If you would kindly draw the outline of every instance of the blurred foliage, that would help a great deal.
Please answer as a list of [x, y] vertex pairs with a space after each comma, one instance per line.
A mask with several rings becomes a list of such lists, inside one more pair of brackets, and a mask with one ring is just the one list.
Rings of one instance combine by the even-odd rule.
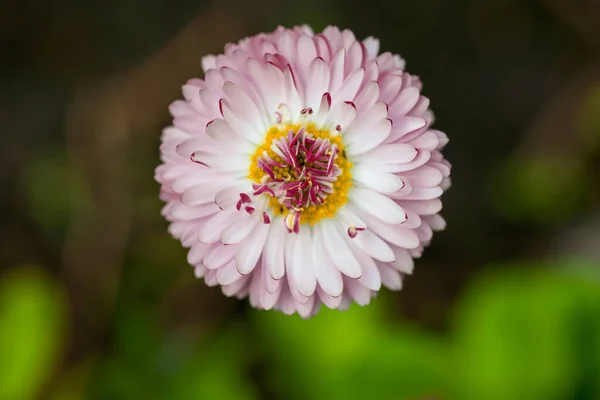
[[[280, 1], [233, 2], [221, 8], [220, 2], [178, 1], [176, 6], [163, 0], [100, 3], [64, 0], [34, 6], [12, 2], [0, 5], [0, 44], [6, 44], [0, 69], [0, 116], [7, 132], [17, 132], [0, 150], [2, 189], [0, 193], [1, 243], [0, 308], [0, 400], [159, 399], [273, 399], [516, 400], [600, 400], [600, 275], [598, 259], [552, 259], [546, 262], [528, 261], [553, 252], [553, 235], [597, 249], [600, 227], [592, 222], [587, 239], [568, 232], [598, 208], [598, 171], [594, 169], [600, 147], [600, 85], [590, 77], [569, 97], [561, 92], [582, 69], [597, 71], [597, 41], [581, 39], [596, 36], [597, 14], [580, 12], [583, 2], [501, 0], [489, 2], [472, 1], [374, 2], [305, 0], [300, 6]], [[190, 77], [183, 64], [200, 74], [200, 53], [222, 49], [222, 34], [233, 26], [250, 33], [307, 22], [318, 30], [331, 23], [354, 29], [358, 36], [378, 36], [384, 49], [404, 56], [411, 71], [422, 77], [439, 126], [452, 139], [445, 153], [453, 164], [453, 188], [444, 199], [444, 213], [449, 231], [438, 235], [399, 295], [384, 291], [367, 307], [352, 306], [347, 312], [324, 310], [311, 320], [251, 309], [246, 302], [223, 298], [218, 288], [205, 288], [186, 265], [185, 250], [167, 232], [151, 171], [157, 163], [159, 128], [167, 124], [166, 107], [177, 86]], [[74, 263], [79, 276], [61, 265], [66, 248], [88, 260], [111, 250], [114, 226], [127, 227], [113, 236], [126, 242], [104, 270]], [[64, 233], [77, 221], [94, 246], [77, 248]], [[78, 140], [63, 137], [72, 116], [84, 118]], [[97, 299], [80, 287], [104, 286], [103, 273], [108, 275], [105, 298]], [[81, 303], [88, 305], [94, 325], [71, 309]], [[93, 100], [68, 109], [54, 99]], [[541, 129], [531, 127], [541, 114], [556, 118]], [[14, 266], [15, 260], [42, 260], [43, 267]], [[123, 188], [131, 190], [113, 202], [110, 195]], [[182, 40], [175, 32], [192, 20]], [[548, 108], [554, 98], [561, 107]], [[573, 104], [574, 117], [564, 111]], [[566, 245], [562, 252], [580, 251]]]
[[[475, 398], [492, 398], [497, 395], [507, 399], [574, 399], [578, 398], [595, 399], [600, 397], [600, 380], [587, 378], [600, 376], [600, 281], [591, 274], [591, 279], [573, 273], [573, 265], [569, 262], [533, 265], [523, 262], [514, 265], [501, 265], [493, 271], [478, 278], [459, 302], [454, 323], [456, 379], [462, 399], [469, 395]], [[592, 273], [594, 265], [589, 263], [586, 272]], [[585, 397], [576, 397], [584, 393]]]
[[57, 243], [61, 242], [70, 221], [79, 217], [84, 211], [89, 209], [92, 205], [89, 186], [82, 174], [82, 169], [73, 163], [66, 153], [65, 149], [47, 149], [44, 153], [35, 158], [33, 162], [27, 167], [23, 174], [23, 189], [29, 204], [29, 211], [34, 219], [49, 237], [53, 237]]
[[600, 150], [600, 86], [597, 85], [590, 88], [584, 103], [584, 106], [581, 111], [579, 132], [585, 144], [584, 148], [588, 152], [596, 152]]
[[58, 364], [58, 358], [61, 353], [61, 345], [64, 341], [64, 328], [65, 306], [62, 293], [38, 268], [28, 267], [20, 267], [0, 276], [0, 400], [26, 400], [36, 398]]
[[498, 174], [490, 180], [492, 202], [500, 214], [514, 220], [553, 224], [566, 221], [572, 218], [574, 213], [578, 211], [588, 187], [586, 181], [588, 176], [585, 169], [585, 160], [579, 157], [540, 155], [531, 155], [527, 157], [515, 158], [506, 163]]

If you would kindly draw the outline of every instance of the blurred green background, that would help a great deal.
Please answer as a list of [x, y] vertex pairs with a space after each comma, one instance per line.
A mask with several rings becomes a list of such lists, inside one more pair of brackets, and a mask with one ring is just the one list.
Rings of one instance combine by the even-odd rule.
[[[251, 399], [544, 400], [600, 400], [600, 60], [600, 0], [424, 0], [420, 1], [288, 0], [223, 1], [161, 0], [3, 0], [0, 4], [0, 128], [4, 139], [0, 155], [0, 400], [152, 399]], [[354, 30], [358, 37], [379, 36], [383, 49], [399, 53], [408, 60], [408, 71], [421, 77], [437, 117], [436, 126], [452, 139], [444, 153], [453, 164], [453, 188], [443, 197], [447, 231], [438, 234], [400, 293], [383, 292], [366, 308], [354, 306], [347, 312], [324, 311], [310, 320], [250, 309], [247, 302], [230, 299], [194, 278], [184, 250], [167, 233], [152, 169], [158, 164], [159, 130], [170, 122], [167, 107], [188, 77], [200, 76], [200, 56], [220, 51], [226, 42], [283, 25], [308, 23], [318, 30], [331, 23]]]

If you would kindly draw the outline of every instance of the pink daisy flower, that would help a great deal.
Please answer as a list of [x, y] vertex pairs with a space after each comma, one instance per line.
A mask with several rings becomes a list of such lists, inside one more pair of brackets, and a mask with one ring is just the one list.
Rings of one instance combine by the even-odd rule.
[[430, 128], [433, 119], [428, 99], [420, 95], [420, 80], [404, 71], [404, 59], [389, 53], [379, 54], [379, 41], [371, 37], [359, 42], [351, 31], [330, 27], [316, 35], [305, 26], [258, 35], [227, 46], [223, 55], [203, 57], [204, 79], [192, 79], [183, 86], [183, 99], [170, 105], [174, 125], [163, 130], [161, 153], [162, 163], [155, 172], [161, 186], [161, 199], [167, 202], [162, 213], [170, 223], [169, 232], [189, 249], [188, 261], [209, 286], [220, 285], [225, 296], [248, 297], [252, 306], [262, 309], [277, 309], [287, 314], [297, 313], [306, 318], [316, 314], [322, 304], [333, 309], [346, 309], [352, 301], [365, 306], [383, 285], [393, 290], [401, 289], [403, 276], [413, 271], [413, 261], [431, 241], [433, 231], [443, 229], [440, 195], [449, 184], [450, 166], [439, 151], [449, 141], [444, 133]]

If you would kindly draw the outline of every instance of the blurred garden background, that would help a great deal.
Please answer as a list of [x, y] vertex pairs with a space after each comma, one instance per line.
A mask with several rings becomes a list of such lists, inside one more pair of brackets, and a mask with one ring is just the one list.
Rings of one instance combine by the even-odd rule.
[[[430, 0], [414, 1], [302, 0], [207, 1], [199, 0], [1, 0], [0, 5], [0, 233], [0, 400], [147, 399], [253, 399], [538, 400], [600, 400], [600, 57], [600, 0]], [[371, 35], [381, 38], [382, 49], [403, 55], [409, 72], [420, 76], [437, 117], [435, 126], [451, 138], [444, 155], [453, 163], [453, 187], [443, 197], [447, 231], [438, 234], [399, 294], [384, 291], [367, 307], [352, 306], [347, 312], [325, 310], [309, 321], [272, 312], [257, 311], [194, 278], [183, 248], [168, 235], [154, 178], [161, 129], [170, 123], [167, 105], [180, 96], [180, 86], [189, 78], [201, 75], [200, 56], [221, 51], [225, 43], [260, 32], [305, 22], [318, 31], [331, 23], [354, 31], [359, 39]]]

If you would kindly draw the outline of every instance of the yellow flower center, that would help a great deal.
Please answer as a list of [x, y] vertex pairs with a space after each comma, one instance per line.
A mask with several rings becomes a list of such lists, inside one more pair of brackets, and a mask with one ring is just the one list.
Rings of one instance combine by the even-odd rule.
[[[300, 167], [296, 169], [273, 150], [273, 142], [287, 137], [289, 132], [298, 133], [304, 126], [304, 136], [315, 140], [319, 139], [326, 140], [333, 146], [337, 147], [337, 154], [333, 160], [334, 164], [341, 172], [331, 184], [331, 190], [319, 200], [320, 204], [312, 203], [299, 209], [295, 209], [282, 203], [278, 197], [271, 197], [269, 203], [274, 215], [286, 216], [292, 212], [300, 212], [300, 224], [307, 224], [312, 225], [324, 219], [333, 217], [339, 208], [346, 204], [348, 191], [351, 186], [351, 172], [352, 164], [347, 158], [341, 136], [332, 133], [326, 129], [319, 129], [311, 122], [310, 124], [292, 124], [271, 127], [266, 133], [266, 137], [262, 145], [258, 146], [255, 152], [251, 157], [251, 165], [249, 169], [248, 178], [257, 184], [262, 184], [267, 180], [280, 180], [284, 182], [294, 182], [303, 178], [300, 169], [323, 168], [322, 164], [309, 162], [305, 163], [305, 156], [300, 152], [296, 158]], [[265, 156], [281, 166], [272, 166], [272, 177], [260, 166], [259, 160]]]

